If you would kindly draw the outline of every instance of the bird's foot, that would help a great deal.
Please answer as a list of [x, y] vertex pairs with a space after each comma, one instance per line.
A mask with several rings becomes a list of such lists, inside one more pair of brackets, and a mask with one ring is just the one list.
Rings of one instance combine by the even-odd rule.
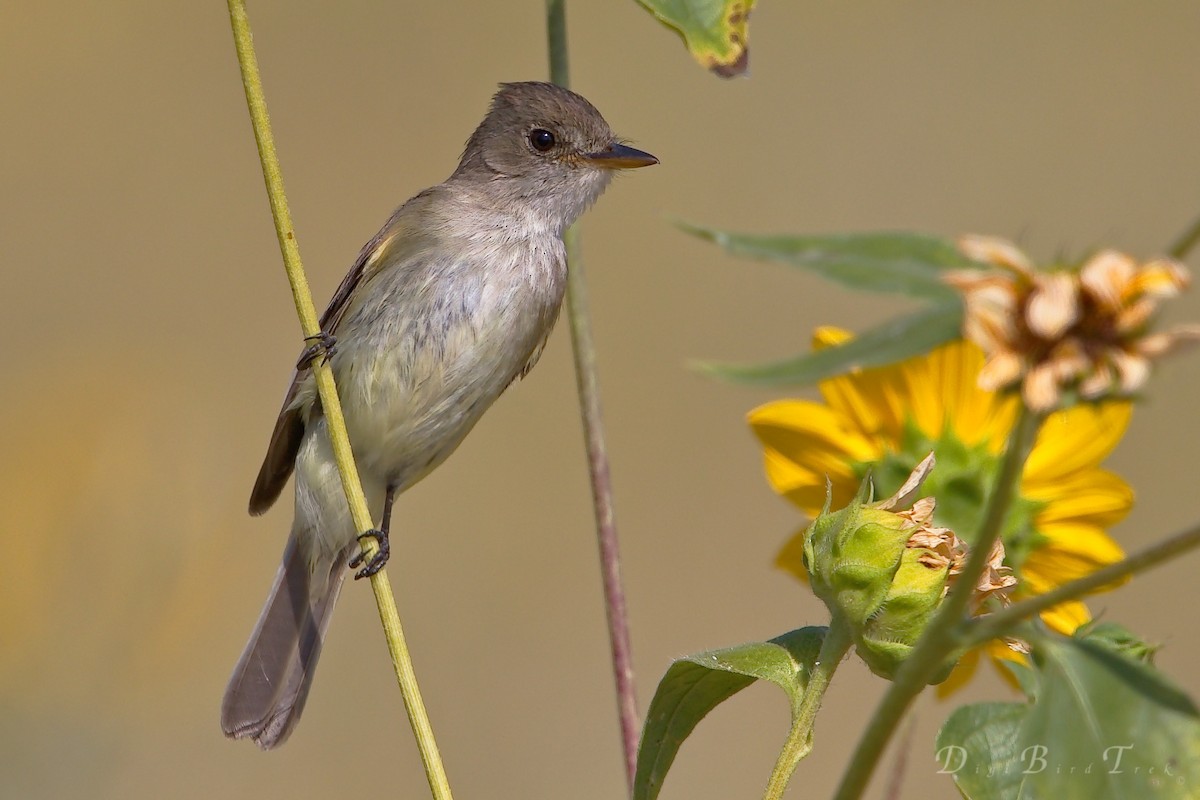
[[326, 364], [336, 351], [336, 338], [323, 330], [313, 336], [305, 337], [304, 341], [312, 342], [302, 353], [296, 364], [297, 370], [302, 371], [309, 368], [320, 357]]
[[349, 562], [348, 567], [352, 569], [362, 566], [362, 569], [355, 573], [355, 579], [369, 578], [381, 570], [388, 561], [390, 554], [389, 536], [384, 530], [372, 529], [360, 534], [357, 538], [360, 542], [366, 538], [374, 538], [378, 544], [378, 550], [368, 559], [365, 551], [359, 553]]

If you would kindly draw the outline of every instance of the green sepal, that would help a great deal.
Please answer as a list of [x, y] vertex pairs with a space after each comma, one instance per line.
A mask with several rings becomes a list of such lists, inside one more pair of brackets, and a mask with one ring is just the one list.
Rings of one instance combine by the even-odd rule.
[[[860, 488], [859, 495], [841, 510], [821, 514], [813, 521], [805, 535], [804, 552], [813, 592], [824, 601], [834, 615], [842, 615], [856, 632], [879, 609], [886, 597], [910, 532], [904, 528], [902, 519], [892, 513], [868, 507], [864, 503], [864, 488]], [[870, 478], [863, 481], [863, 487], [869, 486]]]
[[[922, 548], [906, 548], [886, 596], [878, 611], [866, 622], [858, 639], [856, 651], [874, 673], [890, 680], [900, 665], [911, 653], [915, 644], [939, 606], [945, 591], [949, 567], [931, 568], [920, 563], [920, 558], [926, 551]], [[936, 684], [947, 679], [955, 662], [951, 661], [945, 665], [929, 683]]]

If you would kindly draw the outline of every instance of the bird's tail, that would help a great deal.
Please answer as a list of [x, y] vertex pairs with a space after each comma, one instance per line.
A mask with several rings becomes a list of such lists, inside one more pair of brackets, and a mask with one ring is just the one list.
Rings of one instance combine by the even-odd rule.
[[269, 596], [256, 626], [228, 684], [222, 704], [221, 722], [225, 735], [237, 739], [248, 737], [265, 750], [279, 746], [286, 740], [299, 720], [313, 677], [325, 634], [347, 570], [346, 564], [354, 549], [354, 544], [340, 552], [331, 563], [321, 558], [312, 566], [292, 533]]

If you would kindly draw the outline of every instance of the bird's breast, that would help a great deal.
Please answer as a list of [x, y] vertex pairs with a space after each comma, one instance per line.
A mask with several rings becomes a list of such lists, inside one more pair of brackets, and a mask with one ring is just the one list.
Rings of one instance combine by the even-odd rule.
[[402, 488], [420, 479], [454, 450], [484, 412], [524, 368], [545, 341], [557, 317], [565, 286], [565, 267], [560, 240], [559, 239], [476, 241], [416, 254], [408, 261], [385, 267], [364, 287], [363, 297], [339, 327], [334, 367], [355, 452], [361, 467]]

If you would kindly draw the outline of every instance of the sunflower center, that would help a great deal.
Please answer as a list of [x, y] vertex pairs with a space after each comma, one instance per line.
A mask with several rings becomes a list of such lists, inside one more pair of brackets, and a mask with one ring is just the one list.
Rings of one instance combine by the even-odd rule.
[[[938, 463], [922, 487], [922, 496], [933, 496], [938, 500], [933, 524], [949, 528], [968, 543], [973, 543], [983, 521], [987, 503], [999, 471], [1000, 458], [983, 444], [965, 445], [948, 428], [936, 439], [931, 438], [910, 422], [906, 426], [899, 448], [888, 452], [881, 461], [856, 465], [856, 472], [860, 480], [870, 471], [875, 478], [875, 497], [888, 497], [897, 491], [923, 457], [933, 450]], [[1011, 504], [1001, 533], [1006, 552], [1005, 562], [1018, 571], [1025, 558], [1044, 541], [1034, 528], [1033, 519], [1043, 504], [1018, 496]]]

